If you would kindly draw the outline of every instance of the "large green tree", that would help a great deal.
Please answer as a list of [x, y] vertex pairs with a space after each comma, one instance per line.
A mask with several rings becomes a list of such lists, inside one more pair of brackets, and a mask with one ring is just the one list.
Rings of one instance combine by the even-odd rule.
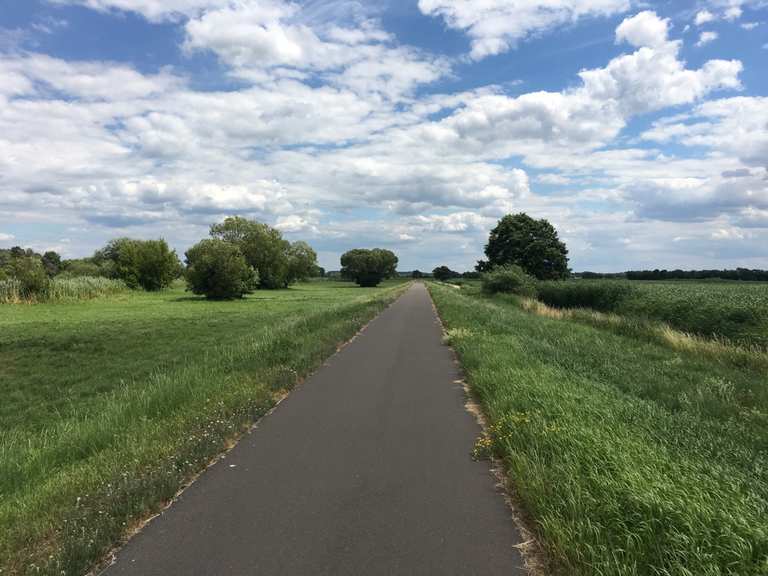
[[224, 222], [211, 226], [211, 236], [238, 246], [249, 265], [257, 270], [260, 280], [259, 288], [268, 289], [284, 288], [296, 281], [307, 278], [310, 270], [316, 263], [317, 255], [304, 241], [292, 244], [283, 238], [280, 231], [263, 223], [237, 216], [226, 218]]
[[569, 276], [567, 249], [564, 243], [558, 239], [557, 230], [545, 219], [536, 220], [524, 213], [504, 216], [492, 231], [485, 249], [487, 261], [478, 262], [478, 271], [487, 271], [499, 266], [512, 265], [519, 265], [529, 274], [539, 279], [563, 279]]
[[341, 257], [341, 273], [344, 278], [352, 280], [363, 287], [373, 287], [379, 285], [383, 279], [393, 277], [396, 273], [398, 258], [393, 252], [383, 249], [355, 249], [347, 252]]

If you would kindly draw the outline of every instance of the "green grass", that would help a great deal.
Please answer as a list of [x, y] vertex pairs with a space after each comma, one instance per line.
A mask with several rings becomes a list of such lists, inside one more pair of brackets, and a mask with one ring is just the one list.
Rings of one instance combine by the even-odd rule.
[[490, 423], [492, 450], [503, 460], [511, 482], [558, 573], [577, 576], [628, 575], [679, 576], [768, 575], [768, 383], [765, 371], [679, 350], [656, 342], [566, 319], [549, 318], [524, 311], [512, 298], [491, 298], [432, 284], [430, 288], [452, 344], [461, 359], [471, 390], [483, 408]]
[[0, 482], [0, 574], [82, 574], [137, 522], [154, 511], [250, 424], [274, 405], [276, 398], [324, 360], [394, 298], [404, 284], [391, 283], [376, 289], [362, 289], [346, 283], [316, 282], [281, 291], [257, 293], [239, 302], [211, 302], [191, 297], [180, 289], [159, 293], [131, 293], [90, 302], [0, 306]]
[[613, 312], [624, 315], [662, 321], [679, 330], [703, 336], [730, 340], [743, 345], [768, 348], [768, 283], [751, 282], [692, 281], [626, 282], [618, 280], [576, 280], [563, 282], [544, 282], [539, 284], [539, 298], [548, 305], [566, 308], [582, 306], [605, 312]]

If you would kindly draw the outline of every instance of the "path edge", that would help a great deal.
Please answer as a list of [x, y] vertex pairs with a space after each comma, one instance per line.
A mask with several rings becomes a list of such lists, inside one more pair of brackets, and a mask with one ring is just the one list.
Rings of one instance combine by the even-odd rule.
[[[487, 459], [489, 463], [489, 472], [495, 481], [497, 491], [502, 497], [513, 521], [521, 536], [523, 541], [512, 546], [520, 552], [528, 576], [548, 576], [551, 572], [551, 564], [538, 537], [533, 529], [534, 521], [528, 513], [511, 477], [507, 474], [502, 460], [491, 454]], [[453, 384], [460, 385], [464, 393], [464, 406], [466, 411], [472, 415], [482, 430], [482, 435], [487, 437], [489, 428], [487, 417], [481, 405], [477, 400], [467, 379], [466, 374], [457, 352], [447, 341], [447, 330], [427, 284], [425, 281], [425, 288], [429, 296], [431, 305], [443, 335], [442, 343], [450, 352], [459, 377]]]

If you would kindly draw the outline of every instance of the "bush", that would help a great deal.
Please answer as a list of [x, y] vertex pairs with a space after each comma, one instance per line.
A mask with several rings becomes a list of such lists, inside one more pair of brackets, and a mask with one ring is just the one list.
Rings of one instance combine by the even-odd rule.
[[95, 256], [93, 260], [99, 265], [104, 260], [111, 261], [114, 265], [114, 273], [115, 277], [122, 280], [131, 288], [135, 289], [140, 287], [148, 291], [156, 291], [167, 287], [181, 274], [181, 266], [175, 251], [171, 250], [165, 240], [137, 240], [126, 238], [121, 238], [109, 242], [106, 247]]
[[531, 297], [535, 297], [537, 292], [535, 279], [530, 276], [518, 265], [507, 265], [498, 267], [489, 272], [482, 275], [482, 290], [486, 293], [490, 294], [501, 293], [510, 293], [522, 296]]
[[19, 256], [11, 259], [10, 263], [6, 267], [6, 274], [17, 282], [17, 288], [22, 299], [32, 299], [39, 295], [43, 294], [47, 288], [50, 281], [45, 268], [41, 259], [33, 256]]
[[625, 282], [610, 280], [600, 281], [574, 280], [572, 281], [561, 281], [541, 282], [538, 286], [538, 296], [541, 301], [550, 306], [561, 308], [589, 308], [604, 312], [615, 312], [627, 301], [638, 293], [636, 288]]
[[204, 239], [186, 252], [187, 265], [186, 278], [189, 290], [196, 294], [204, 295], [209, 299], [215, 299], [219, 300], [240, 298], [257, 288], [259, 280], [258, 274], [253, 267], [249, 266], [240, 249], [234, 244], [223, 240], [213, 239]]

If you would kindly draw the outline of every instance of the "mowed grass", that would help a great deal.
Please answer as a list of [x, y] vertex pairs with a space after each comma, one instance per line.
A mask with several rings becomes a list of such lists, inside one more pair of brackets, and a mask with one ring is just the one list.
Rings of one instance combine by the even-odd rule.
[[524, 311], [511, 298], [490, 298], [433, 284], [429, 285], [452, 345], [461, 359], [469, 385], [489, 418], [492, 450], [504, 461], [510, 481], [558, 573], [568, 575], [743, 576], [768, 574], [768, 378], [764, 370], [693, 352], [688, 353], [649, 339], [636, 338], [568, 319], [550, 318]]
[[743, 345], [768, 349], [768, 283], [754, 282], [698, 281], [634, 281], [630, 282], [618, 280], [575, 280], [562, 282], [542, 282], [539, 287], [539, 299], [550, 305], [560, 307], [589, 307], [604, 312], [611, 312], [627, 316], [662, 321], [679, 330], [711, 338], [724, 339]]
[[154, 512], [250, 424], [273, 406], [277, 398], [334, 352], [338, 346], [392, 301], [405, 285], [394, 282], [375, 289], [363, 289], [347, 283], [321, 282], [299, 285], [288, 290], [257, 293], [239, 302], [211, 302], [192, 297], [180, 288], [156, 294], [136, 292], [90, 302], [0, 306], [0, 541], [0, 574], [83, 574], [141, 519]]

